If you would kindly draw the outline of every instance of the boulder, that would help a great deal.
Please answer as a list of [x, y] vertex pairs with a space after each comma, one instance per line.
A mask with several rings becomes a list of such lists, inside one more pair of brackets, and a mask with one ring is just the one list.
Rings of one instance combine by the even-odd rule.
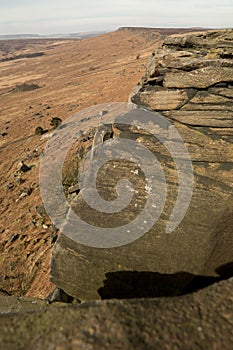
[[[112, 140], [127, 139], [135, 141], [135, 151], [138, 144], [145, 146], [156, 158], [161, 165], [166, 178], [167, 191], [164, 208], [157, 222], [142, 236], [129, 244], [115, 247], [92, 247], [81, 244], [61, 232], [53, 250], [51, 265], [51, 280], [59, 288], [76, 299], [87, 300], [102, 298], [106, 277], [112, 276], [108, 281], [108, 297], [114, 296], [120, 291], [129, 297], [144, 295], [145, 285], [152, 291], [150, 296], [155, 296], [157, 288], [152, 275], [157, 274], [181, 276], [178, 285], [169, 292], [173, 296], [196, 290], [199, 284], [199, 275], [205, 279], [220, 278], [221, 266], [225, 266], [233, 261], [233, 237], [232, 233], [233, 195], [232, 179], [233, 159], [233, 136], [232, 93], [233, 89], [232, 60], [230, 53], [232, 49], [233, 29], [201, 33], [174, 35], [167, 38], [159, 50], [152, 55], [146, 73], [132, 95], [132, 101], [144, 108], [160, 113], [180, 134], [192, 160], [193, 174], [193, 191], [190, 203], [187, 195], [181, 199], [181, 207], [189, 203], [187, 212], [180, 223], [171, 234], [166, 234], [166, 228], [177, 199], [179, 181], [176, 163], [168, 149], [169, 139], [161, 142], [151, 133], [140, 128], [140, 122], [137, 118], [138, 126], [134, 128], [118, 123], [113, 124], [111, 136]], [[131, 162], [112, 162], [99, 172], [97, 187], [101, 196], [110, 203], [117, 198], [116, 185], [119, 179], [129, 178], [135, 189], [131, 202], [125, 209], [116, 214], [100, 212], [88, 206], [82, 196], [82, 191], [77, 195], [71, 205], [75, 213], [83, 220], [91, 225], [104, 228], [122, 227], [136, 218], [146, 205], [148, 195], [145, 175]], [[93, 143], [93, 134], [84, 143], [80, 142], [76, 149], [89, 149]], [[161, 279], [156, 279], [157, 283], [162, 283], [163, 294], [167, 290]], [[191, 179], [192, 173], [186, 172], [187, 179]], [[232, 270], [229, 266], [229, 275], [233, 274]], [[155, 113], [154, 122], [158, 119]], [[92, 187], [89, 192], [92, 197]], [[125, 234], [131, 233], [126, 230]]]
[[231, 66], [231, 68], [221, 67], [216, 67], [210, 66], [199, 69], [193, 70], [189, 72], [168, 72], [164, 80], [164, 86], [167, 88], [191, 88], [204, 89], [213, 86], [218, 83], [223, 82], [229, 82], [229, 83], [233, 81], [233, 70]]
[[153, 90], [149, 91], [145, 91], [140, 93], [138, 103], [145, 105], [148, 105], [151, 109], [156, 110], [174, 110], [178, 109], [185, 104], [188, 100], [188, 94], [186, 90]]
[[233, 317], [232, 309], [233, 305], [232, 291], [233, 285], [233, 278], [213, 285], [205, 289], [192, 294], [179, 297], [146, 298], [126, 300], [109, 300], [88, 302], [80, 305], [74, 305], [58, 302], [51, 304], [47, 304], [39, 299], [19, 298], [0, 295], [0, 344], [3, 349], [19, 350], [28, 349], [42, 350], [47, 349], [73, 350], [80, 349], [86, 350], [133, 349], [220, 349], [231, 350], [233, 341], [232, 327]]

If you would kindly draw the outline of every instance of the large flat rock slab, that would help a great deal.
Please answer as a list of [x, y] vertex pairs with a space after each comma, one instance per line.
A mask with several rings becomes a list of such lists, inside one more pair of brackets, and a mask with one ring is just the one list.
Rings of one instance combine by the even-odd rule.
[[2, 349], [16, 350], [33, 349], [37, 350], [52, 349], [58, 349], [62, 350], [71, 349], [95, 350], [110, 349], [153, 349], [157, 348], [166, 349], [221, 349], [231, 350], [233, 341], [232, 325], [233, 321], [233, 280], [229, 279], [213, 285], [192, 295], [188, 295], [180, 297], [166, 298], [94, 301], [78, 305], [56, 304], [48, 305], [41, 309], [36, 298], [34, 302], [37, 307], [32, 310], [27, 310], [27, 299], [20, 299], [20, 309], [13, 312], [10, 304], [19, 303], [11, 297], [9, 302], [5, 296], [4, 301], [11, 312], [6, 314], [6, 307], [2, 315], [2, 304], [0, 304], [0, 342]]
[[166, 113], [167, 116], [175, 120], [188, 125], [195, 126], [214, 127], [218, 127], [233, 128], [233, 111], [229, 111], [222, 107], [214, 107], [211, 111], [211, 108], [205, 106], [199, 105], [192, 106], [187, 104], [186, 108], [176, 111]]
[[151, 109], [158, 110], [174, 110], [179, 108], [185, 104], [188, 100], [188, 94], [186, 90], [167, 90], [165, 91], [161, 90], [155, 91], [151, 90], [153, 91], [147, 91], [143, 92], [140, 94], [140, 98], [139, 103], [149, 105]]
[[222, 68], [216, 67], [205, 67], [200, 69], [194, 70], [190, 72], [172, 72], [167, 74], [164, 80], [164, 86], [167, 88], [195, 88], [202, 89], [207, 88], [221, 82], [229, 82], [233, 81], [233, 70], [231, 66], [231, 68], [221, 67]]

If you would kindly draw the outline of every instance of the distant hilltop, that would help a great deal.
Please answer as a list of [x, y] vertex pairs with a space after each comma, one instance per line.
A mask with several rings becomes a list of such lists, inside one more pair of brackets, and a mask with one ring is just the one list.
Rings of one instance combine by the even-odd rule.
[[[33, 34], [16, 34], [4, 35], [0, 35], [0, 40], [17, 40], [24, 39], [22, 40], [31, 39], [82, 39], [96, 36], [107, 33], [109, 31], [95, 31], [91, 32], [87, 32], [67, 33], [49, 34], [45, 35]], [[159, 33], [163, 35], [168, 35], [182, 33], [210, 30], [211, 28], [196, 27], [188, 28], [176, 28], [142, 27], [130, 27], [124, 26], [126, 27], [121, 27], [117, 30], [123, 31], [140, 32], [151, 33], [155, 33], [153, 32]]]
[[[43, 35], [37, 34], [16, 34], [4, 35], [0, 35], [0, 40], [17, 40], [24, 39], [22, 40], [31, 39], [82, 39], [96, 36], [107, 33], [109, 31], [91, 31], [89, 32], [66, 33], [50, 34]], [[121, 31], [144, 32], [148, 33], [152, 32], [156, 32], [164, 35], [168, 35], [182, 33], [201, 31], [210, 30], [211, 28], [196, 27], [188, 28], [170, 28], [148, 27], [131, 27], [125, 26], [117, 29]]]
[[138, 31], [143, 32], [141, 31], [148, 32], [159, 32], [160, 34], [169, 35], [181, 33], [193, 32], [209, 30], [213, 28], [196, 27], [182, 28], [165, 28], [147, 27], [120, 27], [119, 30], [128, 31]]
[[32, 34], [16, 34], [4, 35], [0, 35], [0, 40], [11, 40], [30, 39], [82, 39], [86, 38], [100, 35], [106, 33], [106, 31], [92, 31], [94, 32], [90, 32], [70, 33], [50, 34], [46, 35]]

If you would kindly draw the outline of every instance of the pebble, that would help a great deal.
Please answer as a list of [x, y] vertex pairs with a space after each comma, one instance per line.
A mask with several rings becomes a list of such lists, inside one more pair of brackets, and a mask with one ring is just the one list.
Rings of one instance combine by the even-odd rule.
[[9, 183], [6, 187], [9, 191], [11, 189], [15, 186], [14, 185], [13, 183]]
[[11, 243], [15, 241], [19, 238], [19, 234], [17, 233], [18, 234], [14, 234], [9, 238], [8, 243]]
[[21, 199], [29, 195], [28, 194], [27, 192], [22, 192], [19, 197], [19, 199]]

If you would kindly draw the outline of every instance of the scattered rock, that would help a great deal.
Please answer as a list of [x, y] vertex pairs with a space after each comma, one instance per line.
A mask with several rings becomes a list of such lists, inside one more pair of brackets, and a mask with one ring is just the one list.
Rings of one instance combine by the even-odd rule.
[[38, 219], [33, 221], [33, 222], [36, 226], [37, 227], [43, 227], [44, 223], [44, 218], [40, 218]]
[[70, 187], [69, 186], [68, 193], [70, 194], [74, 193], [78, 193], [80, 190], [79, 184], [78, 183], [74, 185]]
[[24, 162], [23, 160], [21, 163], [21, 165], [19, 169], [20, 172], [25, 173], [31, 170], [31, 166], [27, 166]]
[[100, 117], [102, 117], [107, 114], [108, 114], [108, 111], [106, 110], [102, 110], [99, 114]]
[[14, 184], [12, 183], [10, 183], [6, 185], [6, 189], [8, 189], [9, 190], [14, 188]]
[[74, 303], [74, 298], [66, 294], [63, 290], [59, 288], [55, 288], [55, 290], [51, 293], [48, 295], [46, 299], [49, 304], [56, 302], [70, 303]]
[[8, 243], [12, 243], [18, 239], [19, 238], [19, 234], [17, 233], [18, 234], [14, 234], [9, 238]]
[[56, 242], [58, 237], [58, 233], [56, 231], [52, 233], [50, 237], [51, 243], [52, 245]]
[[22, 199], [28, 196], [28, 193], [26, 192], [22, 192], [19, 197], [19, 199]]
[[18, 179], [17, 177], [16, 183], [19, 185], [23, 184], [25, 181], [25, 179], [22, 179], [20, 176]]
[[31, 194], [33, 189], [30, 187], [28, 188], [23, 188], [23, 190], [20, 195], [18, 199], [19, 200], [20, 200], [30, 195]]
[[44, 218], [48, 216], [46, 211], [43, 205], [40, 205], [35, 207], [36, 212], [39, 217]]
[[40, 141], [42, 141], [53, 137], [54, 136], [54, 132], [49, 132], [51, 133], [47, 133], [43, 134], [40, 138]]

